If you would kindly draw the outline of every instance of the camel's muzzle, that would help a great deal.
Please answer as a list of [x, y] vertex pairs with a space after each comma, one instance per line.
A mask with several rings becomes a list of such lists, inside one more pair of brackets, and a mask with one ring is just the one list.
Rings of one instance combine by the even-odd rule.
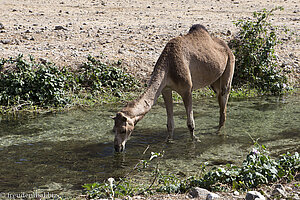
[[123, 152], [125, 149], [125, 145], [124, 147], [121, 143], [120, 145], [115, 145], [114, 147], [116, 152]]

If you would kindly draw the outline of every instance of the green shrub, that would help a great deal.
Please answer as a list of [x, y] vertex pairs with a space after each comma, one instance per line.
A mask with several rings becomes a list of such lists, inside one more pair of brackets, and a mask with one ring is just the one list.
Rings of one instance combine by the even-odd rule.
[[[138, 87], [138, 83], [134, 77], [126, 73], [119, 68], [113, 66], [109, 66], [94, 58], [88, 55], [88, 60], [77, 72], [77, 82], [86, 88], [93, 92], [97, 91], [103, 92], [108, 91], [112, 93], [117, 96], [121, 96], [121, 92], [124, 91], [132, 90]], [[122, 64], [119, 61], [118, 65]]]
[[98, 183], [86, 184], [82, 186], [85, 190], [86, 195], [88, 195], [88, 197], [92, 199], [97, 198], [95, 199], [104, 198], [108, 198], [113, 199], [116, 197], [129, 196], [133, 196], [137, 191], [128, 180], [124, 179], [120, 179], [120, 181], [116, 182], [113, 178], [109, 178], [106, 182]]
[[268, 11], [264, 9], [260, 12], [254, 12], [252, 19], [244, 19], [238, 20], [235, 24], [239, 30], [235, 38], [228, 43], [236, 57], [236, 67], [233, 82], [233, 87], [237, 88], [248, 84], [252, 88], [257, 89], [259, 93], [266, 94], [270, 93], [273, 94], [280, 94], [288, 89], [287, 82], [287, 77], [282, 72], [276, 61], [275, 46], [281, 42], [277, 35], [278, 27], [272, 25], [269, 21], [269, 17], [272, 16], [274, 11], [284, 9], [281, 7], [277, 7]]
[[23, 60], [23, 55], [19, 55], [17, 58], [1, 59], [0, 62], [0, 104], [4, 106], [27, 104], [43, 106], [55, 105], [62, 105], [66, 104], [68, 100], [65, 97], [65, 84], [66, 78], [64, 74], [54, 65], [50, 63], [39, 63], [35, 61], [31, 56], [29, 61]]
[[252, 151], [248, 154], [241, 167], [229, 165], [229, 164], [224, 167], [216, 167], [212, 169], [199, 179], [192, 178], [190, 181], [190, 186], [199, 186], [211, 190], [221, 190], [227, 187], [230, 187], [234, 189], [241, 189], [245, 190], [249, 188], [255, 188], [263, 184], [269, 184], [275, 182], [284, 177], [289, 181], [293, 180], [295, 175], [300, 169], [300, 158], [297, 152], [293, 155], [289, 153], [281, 155], [278, 159], [272, 159], [269, 155], [265, 147], [265, 146], [256, 144]]
[[[6, 59], [0, 59], [0, 105], [8, 109], [11, 107], [17, 107], [21, 109], [23, 105], [44, 107], [55, 106], [62, 106], [73, 103], [74, 100], [80, 98], [93, 98], [93, 96], [102, 95], [105, 91], [109, 96], [113, 95], [121, 98], [122, 92], [131, 91], [138, 88], [139, 83], [134, 77], [124, 72], [117, 67], [109, 66], [90, 56], [89, 55], [88, 60], [78, 71], [71, 71], [64, 67], [60, 69], [55, 65], [49, 62], [36, 62], [32, 56], [28, 61], [21, 55], [17, 56], [19, 57]], [[81, 95], [87, 93], [89, 95]], [[89, 94], [90, 92], [94, 95]]]

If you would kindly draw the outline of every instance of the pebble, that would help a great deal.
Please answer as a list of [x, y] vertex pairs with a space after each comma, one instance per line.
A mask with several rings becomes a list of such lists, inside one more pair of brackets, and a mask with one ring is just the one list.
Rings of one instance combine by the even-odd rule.
[[275, 188], [272, 192], [272, 197], [281, 197], [285, 198], [287, 195], [285, 189], [281, 184], [274, 185]]
[[246, 200], [263, 200], [267, 199], [259, 192], [255, 191], [251, 191], [247, 192], [245, 199]]
[[213, 193], [209, 193], [206, 198], [206, 200], [214, 200], [221, 199], [221, 197], [217, 194]]
[[68, 30], [62, 26], [58, 25], [59, 26], [55, 26], [54, 30]]
[[214, 200], [221, 199], [221, 197], [217, 194], [211, 192], [205, 189], [197, 187], [194, 188], [190, 190], [192, 191], [189, 192], [189, 196], [190, 198], [194, 198], [210, 200]]
[[189, 193], [190, 197], [193, 198], [202, 198], [207, 197], [207, 196], [210, 192], [207, 190], [202, 188], [196, 187], [194, 189], [193, 187]]
[[11, 40], [9, 39], [4, 39], [0, 40], [0, 42], [3, 44], [10, 44], [11, 42]]
[[4, 25], [0, 22], [0, 30], [4, 29]]

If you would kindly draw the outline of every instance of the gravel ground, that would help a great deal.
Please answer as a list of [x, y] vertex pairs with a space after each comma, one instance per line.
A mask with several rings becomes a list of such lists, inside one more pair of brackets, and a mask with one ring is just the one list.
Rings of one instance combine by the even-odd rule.
[[143, 0], [139, 1], [131, 0], [45, 0], [0, 0], [0, 57], [6, 57], [15, 56], [21, 53], [25, 55], [31, 54], [36, 58], [55, 62], [57, 65], [75, 67], [84, 62], [89, 54], [101, 58], [105, 61], [115, 61], [122, 60], [124, 68], [141, 79], [147, 80], [157, 59], [163, 48], [170, 38], [186, 33], [191, 25], [198, 23], [203, 24], [212, 33], [227, 40], [238, 31], [232, 21], [251, 16], [253, 12], [263, 8], [270, 9], [276, 6], [283, 6], [285, 11], [277, 11], [272, 18], [273, 25], [286, 26], [291, 30], [289, 34], [281, 36], [284, 42], [278, 49], [281, 62], [288, 69], [294, 69], [293, 79], [299, 82], [300, 36], [299, 27], [300, 0], [294, 0], [214, 0], [210, 1], [204, 0], [184, 0], [180, 1], [164, 0]]

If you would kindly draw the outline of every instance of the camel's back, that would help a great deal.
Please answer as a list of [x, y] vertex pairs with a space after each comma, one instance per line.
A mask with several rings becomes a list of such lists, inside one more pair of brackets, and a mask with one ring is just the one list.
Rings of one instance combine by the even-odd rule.
[[188, 34], [173, 39], [167, 44], [166, 48], [167, 52], [174, 62], [173, 69], [171, 71], [181, 72], [184, 77], [189, 76], [192, 82], [194, 89], [204, 87], [211, 84], [219, 78], [225, 70], [228, 57], [231, 52], [226, 43], [210, 35], [203, 25], [193, 25], [189, 30]]

